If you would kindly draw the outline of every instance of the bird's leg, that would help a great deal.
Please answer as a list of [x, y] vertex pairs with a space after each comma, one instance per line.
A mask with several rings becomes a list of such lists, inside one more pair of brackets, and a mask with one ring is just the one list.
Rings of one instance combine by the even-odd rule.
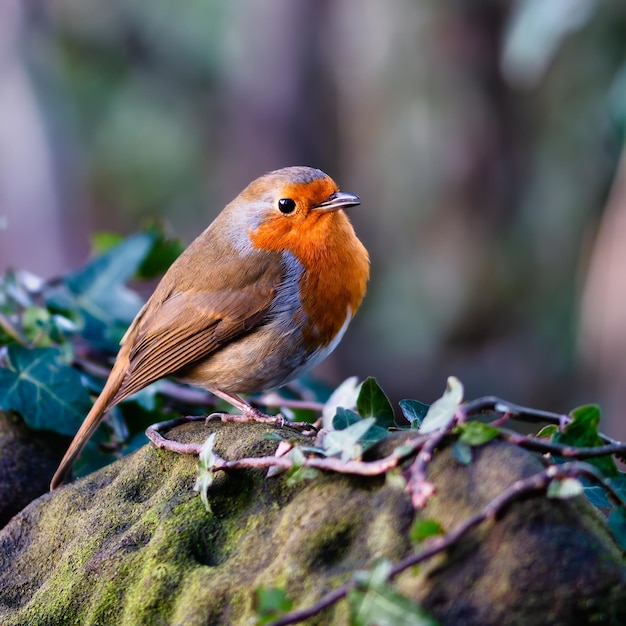
[[260, 423], [271, 424], [282, 426], [286, 426], [304, 431], [309, 430], [316, 432], [317, 430], [313, 425], [307, 422], [296, 422], [288, 420], [280, 413], [273, 416], [265, 414], [258, 409], [252, 406], [243, 399], [235, 394], [216, 389], [211, 389], [212, 393], [235, 407], [241, 411], [241, 415], [217, 412], [211, 414], [207, 417], [207, 421], [214, 418], [218, 418], [225, 422], [248, 422], [252, 421]]

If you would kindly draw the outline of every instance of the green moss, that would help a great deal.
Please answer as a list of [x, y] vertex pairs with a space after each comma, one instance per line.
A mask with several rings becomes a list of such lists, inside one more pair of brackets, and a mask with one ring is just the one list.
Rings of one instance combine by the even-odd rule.
[[[298, 607], [306, 606], [351, 578], [355, 570], [368, 568], [379, 556], [398, 560], [411, 550], [407, 534], [415, 516], [407, 494], [382, 480], [329, 475], [289, 488], [282, 476], [266, 479], [263, 472], [236, 472], [218, 477], [210, 492], [213, 513], [207, 513], [194, 491], [196, 459], [146, 447], [135, 454], [32, 504], [0, 533], [0, 623], [7, 626], [38, 625], [197, 625], [254, 623], [253, 597], [256, 587], [282, 587]], [[608, 623], [623, 609], [622, 559], [596, 518], [582, 504], [540, 499], [524, 501], [496, 525], [481, 527], [456, 549], [398, 577], [398, 587], [407, 595], [426, 604], [444, 623], [491, 624], [502, 618], [501, 605], [533, 623], [537, 614], [546, 615], [556, 602], [561, 613], [581, 605], [610, 607]], [[492, 444], [480, 449], [472, 466], [459, 466], [446, 451], [437, 456], [429, 472], [439, 491], [422, 515], [440, 520], [448, 529], [481, 506], [508, 482], [536, 470], [538, 461], [526, 453]], [[261, 438], [267, 426], [216, 424], [218, 454], [227, 458], [271, 453], [276, 443]], [[345, 601], [310, 620], [310, 624], [342, 624], [348, 621]], [[181, 440], [204, 440], [206, 427], [191, 424], [170, 434]], [[457, 620], [460, 600], [484, 621]]]

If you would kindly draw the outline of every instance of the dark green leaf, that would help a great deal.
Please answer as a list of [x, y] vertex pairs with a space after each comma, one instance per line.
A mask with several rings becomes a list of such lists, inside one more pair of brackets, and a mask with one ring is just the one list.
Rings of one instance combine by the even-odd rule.
[[65, 310], [77, 307], [83, 316], [85, 325], [83, 333], [89, 341], [115, 349], [117, 342], [142, 305], [142, 300], [133, 292], [124, 285], [136, 272], [153, 245], [153, 234], [142, 233], [128, 238], [118, 245], [92, 261], [85, 267], [65, 278], [64, 283], [72, 296], [73, 301], [60, 290], [52, 292], [49, 305]]
[[405, 417], [409, 421], [411, 428], [415, 429], [419, 428], [431, 405], [429, 405], [416, 400], [409, 399], [400, 400], [399, 404]]
[[[614, 503], [608, 499], [606, 490], [602, 487], [598, 485], [589, 485], [585, 484], [584, 493], [591, 503], [598, 508], [609, 508], [615, 505]], [[615, 489], [622, 497], [626, 498], [626, 474], [620, 471], [617, 477], [608, 479], [609, 485]]]
[[183, 251], [185, 247], [181, 241], [177, 239], [168, 239], [165, 235], [161, 225], [155, 223], [150, 226], [148, 230], [154, 235], [154, 242], [148, 254], [141, 264], [138, 271], [138, 277], [144, 279], [150, 279], [162, 276]]
[[[598, 426], [601, 415], [600, 408], [596, 405], [586, 405], [573, 410], [570, 414], [572, 420], [565, 427], [562, 432], [556, 432], [553, 441], [560, 444], [576, 447], [595, 447], [604, 444], [598, 433]], [[615, 477], [619, 474], [613, 457], [607, 456], [587, 459], [589, 463], [597, 467], [607, 477]]]
[[622, 507], [616, 507], [611, 512], [608, 519], [608, 525], [613, 535], [622, 549], [626, 549], [626, 510]]
[[469, 465], [472, 461], [472, 450], [470, 446], [466, 443], [462, 441], [458, 440], [452, 445], [452, 451], [453, 455], [458, 462], [463, 465]]
[[436, 521], [431, 519], [424, 520], [416, 519], [412, 526], [410, 533], [410, 539], [413, 544], [419, 543], [431, 537], [444, 534], [444, 531], [440, 524]]
[[389, 428], [395, 426], [394, 415], [393, 408], [387, 397], [373, 377], [369, 377], [363, 383], [357, 399], [357, 411], [363, 418], [374, 417], [377, 425], [383, 428]]
[[360, 415], [353, 411], [342, 407], [339, 407], [336, 412], [335, 416], [332, 421], [332, 428], [335, 430], [342, 430], [358, 422], [362, 419]]
[[89, 395], [83, 386], [79, 373], [64, 361], [62, 351], [56, 348], [42, 348], [30, 349], [14, 344], [7, 347], [7, 368], [0, 368], [0, 408], [6, 410], [13, 409], [20, 413], [31, 429], [48, 430], [71, 436], [75, 434], [91, 406]]
[[470, 446], [480, 446], [490, 441], [499, 435], [499, 431], [497, 428], [481, 422], [473, 420], [459, 425], [460, 435], [460, 441]]

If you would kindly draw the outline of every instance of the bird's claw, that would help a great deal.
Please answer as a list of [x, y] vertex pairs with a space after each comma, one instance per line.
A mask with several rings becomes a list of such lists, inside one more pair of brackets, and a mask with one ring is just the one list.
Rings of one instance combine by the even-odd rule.
[[254, 422], [292, 428], [301, 431], [303, 435], [312, 436], [316, 435], [318, 430], [313, 424], [306, 422], [298, 422], [289, 420], [281, 414], [273, 415], [267, 415], [257, 410], [253, 410], [240, 414], [233, 414], [217, 412], [211, 414], [206, 417], [206, 423], [213, 419], [219, 419], [223, 422], [239, 423]]

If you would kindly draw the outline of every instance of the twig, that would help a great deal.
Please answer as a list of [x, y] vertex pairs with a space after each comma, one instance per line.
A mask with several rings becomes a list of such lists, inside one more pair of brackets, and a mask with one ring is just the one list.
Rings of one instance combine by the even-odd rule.
[[575, 458], [579, 459], [592, 458], [603, 456], [626, 453], [626, 443], [617, 443], [591, 447], [578, 447], [550, 442], [544, 440], [540, 438], [520, 434], [511, 430], [500, 428], [500, 436], [504, 439], [511, 443], [527, 449], [544, 453], [548, 453], [566, 458]]
[[[286, 470], [301, 466], [340, 473], [365, 476], [375, 476], [383, 474], [395, 467], [404, 459], [410, 456], [423, 445], [426, 438], [412, 435], [399, 444], [390, 455], [373, 461], [364, 461], [354, 460], [344, 461], [335, 457], [307, 457], [302, 464], [288, 457], [280, 456], [251, 457], [234, 460], [227, 460], [217, 457], [212, 469], [227, 471], [242, 469], [264, 469], [275, 467]], [[154, 424], [146, 429], [146, 435], [155, 446], [161, 449], [165, 448], [179, 453], [199, 455], [204, 444], [192, 443], [186, 444], [167, 439], [161, 434], [175, 427], [188, 422], [206, 420], [201, 416], [188, 416]]]
[[[509, 505], [523, 495], [535, 492], [544, 492], [553, 480], [583, 476], [599, 484], [622, 506], [626, 506], [626, 501], [605, 481], [600, 472], [588, 464], [579, 462], [572, 462], [559, 465], [553, 465], [530, 477], [516, 481], [492, 500], [480, 511], [467, 519], [445, 535], [430, 540], [428, 546], [419, 552], [409, 555], [391, 567], [388, 580], [393, 578], [402, 572], [452, 547], [474, 528], [489, 520], [494, 520]], [[289, 612], [272, 622], [270, 626], [286, 626], [297, 623], [316, 615], [345, 597], [349, 591], [358, 587], [358, 582], [353, 579], [323, 597], [310, 607]]]
[[195, 421], [206, 421], [206, 416], [185, 416], [178, 418], [157, 423], [150, 425], [145, 431], [146, 436], [158, 449], [167, 449], [180, 454], [192, 454], [199, 455], [202, 448], [202, 444], [190, 443], [187, 444], [164, 438], [162, 434], [179, 425]]
[[442, 428], [427, 435], [427, 439], [414, 460], [409, 470], [409, 478], [407, 482], [407, 490], [411, 496], [413, 505], [416, 509], [423, 508], [426, 504], [428, 500], [435, 492], [435, 487], [426, 479], [426, 470], [428, 465], [431, 461], [435, 450], [450, 433], [458, 421], [458, 416], [455, 414]]
[[[550, 424], [554, 424], [560, 427], [569, 424], [572, 420], [571, 416], [527, 407], [511, 402], [507, 401], [495, 396], [485, 396], [465, 403], [460, 408], [468, 415], [485, 411], [490, 412], [510, 414], [510, 417], [533, 423], [545, 422]], [[600, 438], [608, 444], [617, 445], [624, 445], [618, 441], [602, 433], [598, 433]]]

